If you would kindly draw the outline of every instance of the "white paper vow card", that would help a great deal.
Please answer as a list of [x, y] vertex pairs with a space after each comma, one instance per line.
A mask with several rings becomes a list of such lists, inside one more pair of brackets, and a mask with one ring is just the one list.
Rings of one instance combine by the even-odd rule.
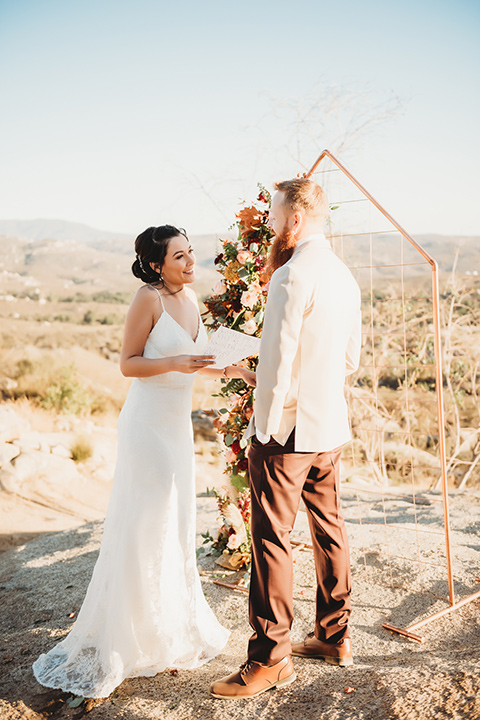
[[226, 367], [250, 356], [258, 354], [260, 345], [260, 339], [256, 337], [221, 326], [210, 336], [208, 344], [202, 354], [207, 355], [214, 355], [216, 359], [215, 364], [209, 366], [209, 367], [221, 369]]

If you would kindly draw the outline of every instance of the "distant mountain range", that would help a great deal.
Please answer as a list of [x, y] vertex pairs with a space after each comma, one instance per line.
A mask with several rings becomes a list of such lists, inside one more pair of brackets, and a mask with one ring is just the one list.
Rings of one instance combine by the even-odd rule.
[[[36, 242], [52, 240], [89, 246], [102, 252], [128, 254], [133, 254], [134, 235], [125, 233], [100, 230], [81, 223], [52, 219], [14, 220], [0, 220], [0, 236]], [[459, 252], [457, 268], [461, 272], [480, 270], [480, 236], [446, 236], [435, 234], [415, 235], [415, 239], [438, 263], [442, 271], [449, 272], [452, 268], [457, 248]], [[213, 234], [191, 236], [199, 264], [206, 266], [211, 264], [218, 242], [219, 235]], [[358, 261], [368, 250], [365, 238], [355, 242], [355, 260]], [[384, 248], [388, 252], [388, 237], [384, 241]], [[231, 233], [224, 233], [224, 237]]]
[[[133, 236], [96, 229], [84, 224], [58, 220], [39, 219], [35, 220], [0, 220], [0, 293], [25, 292], [38, 286], [44, 295], [50, 292], [59, 297], [73, 295], [77, 292], [90, 293], [105, 289], [124, 291], [134, 290], [140, 282], [133, 277], [130, 267], [135, 257]], [[219, 238], [212, 234], [190, 237], [197, 259], [196, 287], [198, 291], [208, 293], [218, 276], [213, 263]]]
[[49, 239], [65, 241], [72, 240], [81, 243], [94, 243], [102, 240], [121, 239], [133, 239], [131, 235], [124, 233], [118, 233], [100, 230], [81, 223], [52, 219], [12, 220], [0, 220], [0, 234], [12, 237], [35, 241]]
[[[5, 220], [0, 220], [0, 246], [2, 241], [1, 236], [34, 242], [50, 240], [87, 245], [100, 251], [125, 254], [133, 254], [135, 235], [131, 234], [101, 230], [81, 223], [55, 219]], [[197, 257], [197, 262], [203, 265], [210, 264], [214, 256], [219, 236], [214, 234], [191, 235], [190, 237]]]

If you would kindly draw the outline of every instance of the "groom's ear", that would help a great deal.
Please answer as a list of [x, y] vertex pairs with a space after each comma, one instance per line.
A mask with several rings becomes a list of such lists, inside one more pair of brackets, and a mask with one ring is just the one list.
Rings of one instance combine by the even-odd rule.
[[296, 232], [302, 227], [303, 223], [303, 218], [302, 214], [298, 211], [294, 212], [292, 217], [293, 223], [291, 230], [294, 232]]

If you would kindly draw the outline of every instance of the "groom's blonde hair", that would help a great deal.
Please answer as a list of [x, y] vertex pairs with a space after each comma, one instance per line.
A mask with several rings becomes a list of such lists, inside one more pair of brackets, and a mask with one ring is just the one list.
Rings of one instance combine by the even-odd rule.
[[327, 217], [329, 209], [327, 198], [323, 189], [315, 182], [306, 178], [294, 178], [294, 179], [282, 181], [274, 183], [275, 190], [284, 193], [284, 205], [286, 205], [294, 212], [301, 210], [312, 216], [320, 216]]

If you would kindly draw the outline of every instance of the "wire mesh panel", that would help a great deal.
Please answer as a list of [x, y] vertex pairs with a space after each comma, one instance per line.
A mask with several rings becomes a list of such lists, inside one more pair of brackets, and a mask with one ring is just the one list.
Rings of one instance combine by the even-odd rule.
[[[342, 503], [350, 541], [353, 568], [361, 568], [361, 581], [379, 583], [405, 592], [412, 602], [402, 602], [402, 616], [395, 619], [403, 625], [420, 614], [424, 617], [409, 627], [385, 624], [388, 628], [421, 641], [414, 629], [478, 596], [478, 558], [461, 552], [462, 560], [456, 566], [463, 599], [455, 601], [451, 541], [465, 544], [465, 536], [451, 537], [448, 502], [443, 411], [437, 267], [434, 261], [375, 200], [334, 156], [325, 150], [308, 174], [325, 189], [331, 208], [327, 232], [334, 250], [352, 271], [362, 290], [363, 338], [361, 364], [358, 372], [347, 383], [347, 395], [354, 439], [343, 455]], [[420, 606], [416, 600], [420, 595], [431, 598]]]

